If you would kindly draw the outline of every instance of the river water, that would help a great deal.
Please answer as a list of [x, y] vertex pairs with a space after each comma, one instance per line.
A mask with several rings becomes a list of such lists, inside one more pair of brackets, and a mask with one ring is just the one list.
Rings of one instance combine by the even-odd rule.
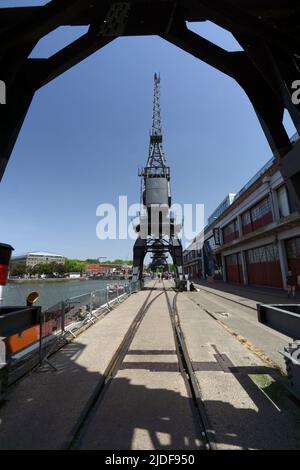
[[38, 292], [40, 296], [35, 305], [41, 305], [45, 309], [63, 300], [97, 290], [105, 289], [107, 285], [117, 285], [126, 284], [130, 283], [127, 281], [87, 280], [70, 280], [33, 281], [26, 281], [18, 283], [9, 283], [4, 288], [4, 296], [3, 306], [21, 306], [26, 305], [26, 298], [29, 293], [34, 291]]

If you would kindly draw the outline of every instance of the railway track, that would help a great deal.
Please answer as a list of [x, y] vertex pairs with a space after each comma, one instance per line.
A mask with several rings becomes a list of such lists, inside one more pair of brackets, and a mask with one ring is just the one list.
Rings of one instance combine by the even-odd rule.
[[184, 379], [188, 394], [193, 404], [200, 428], [201, 436], [207, 450], [215, 450], [216, 448], [213, 430], [206, 413], [202, 399], [198, 383], [194, 370], [180, 322], [177, 306], [177, 302], [178, 292], [174, 295], [172, 304], [165, 288], [165, 293], [173, 329], [174, 338], [180, 371]]
[[[99, 408], [104, 405], [102, 401], [109, 391], [114, 379], [118, 373], [134, 339], [147, 313], [157, 300], [164, 295], [166, 300], [173, 331], [174, 341], [178, 364], [180, 373], [184, 381], [192, 415], [199, 442], [201, 442], [201, 449], [206, 450], [210, 450], [215, 448], [214, 441], [214, 434], [207, 418], [201, 398], [199, 387], [181, 328], [177, 308], [177, 294], [171, 289], [166, 288], [164, 284], [156, 285], [150, 291], [130, 326], [119, 347], [112, 358], [104, 374], [101, 378], [95, 390], [81, 413], [75, 426], [65, 443], [62, 449], [79, 449], [83, 440], [86, 435], [94, 415]], [[157, 287], [160, 287], [161, 291], [157, 292]]]

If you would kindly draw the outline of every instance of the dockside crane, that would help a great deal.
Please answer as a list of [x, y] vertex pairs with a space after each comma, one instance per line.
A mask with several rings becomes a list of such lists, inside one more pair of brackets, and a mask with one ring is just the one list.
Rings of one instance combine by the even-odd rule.
[[175, 271], [175, 281], [178, 288], [184, 286], [183, 273], [183, 254], [182, 245], [179, 237], [179, 233], [182, 229], [182, 225], [176, 223], [174, 214], [171, 210], [172, 201], [170, 183], [170, 168], [167, 164], [163, 148], [163, 136], [161, 120], [160, 93], [160, 74], [154, 74], [154, 91], [152, 125], [150, 136], [149, 153], [146, 166], [138, 174], [142, 178], [141, 199], [142, 207], [140, 217], [140, 223], [136, 228], [138, 236], [134, 246], [133, 255], [133, 281], [142, 281], [144, 260], [149, 252], [152, 256], [151, 266], [156, 269], [161, 268], [166, 271], [168, 266], [167, 259], [169, 254], [172, 257]]

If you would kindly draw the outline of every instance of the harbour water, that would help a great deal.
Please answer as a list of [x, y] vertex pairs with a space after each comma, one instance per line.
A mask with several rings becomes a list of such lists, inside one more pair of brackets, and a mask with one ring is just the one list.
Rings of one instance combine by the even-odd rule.
[[35, 291], [39, 293], [39, 298], [35, 305], [41, 305], [45, 309], [63, 300], [87, 293], [97, 290], [105, 289], [107, 285], [115, 285], [128, 284], [129, 281], [120, 280], [116, 281], [100, 280], [93, 280], [63, 280], [29, 281], [25, 281], [7, 284], [4, 289], [4, 299], [3, 306], [21, 306], [26, 305], [26, 298], [29, 293]]

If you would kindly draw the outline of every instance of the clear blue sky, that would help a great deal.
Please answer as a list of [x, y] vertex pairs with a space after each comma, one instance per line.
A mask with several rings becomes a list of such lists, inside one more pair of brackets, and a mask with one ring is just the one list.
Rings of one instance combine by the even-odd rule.
[[[152, 110], [153, 72], [160, 72], [162, 79], [162, 112], [165, 154], [171, 167], [173, 202], [184, 203], [205, 203], [206, 219], [229, 192], [237, 192], [272, 155], [252, 107], [242, 89], [231, 79], [158, 37], [119, 38], [37, 92], [18, 140], [0, 187], [1, 242], [13, 244], [17, 253], [33, 250], [46, 250], [84, 259], [89, 257], [132, 258], [132, 241], [99, 241], [96, 236], [96, 207], [102, 203], [116, 204], [120, 195], [128, 195], [130, 204], [139, 201], [140, 182], [136, 172], [146, 163]], [[36, 57], [47, 57], [82, 33], [84, 28], [59, 28], [39, 43], [32, 55]], [[237, 46], [231, 35], [208, 23], [191, 27], [228, 50], [236, 50]], [[48, 2], [23, 1], [1, 2], [1, 6], [40, 4]], [[293, 134], [293, 127], [287, 122], [289, 133]]]

